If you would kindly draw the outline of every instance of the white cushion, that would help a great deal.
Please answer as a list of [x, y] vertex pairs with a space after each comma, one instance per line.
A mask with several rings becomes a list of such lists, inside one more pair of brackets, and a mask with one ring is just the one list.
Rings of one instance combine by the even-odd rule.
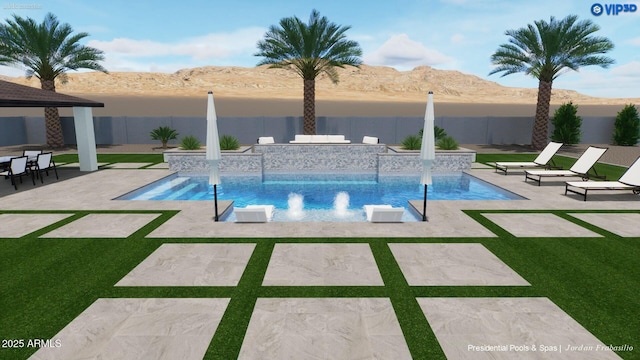
[[313, 135], [295, 135], [295, 141], [302, 142], [311, 142], [312, 136]]
[[379, 143], [379, 139], [377, 137], [365, 136], [364, 135], [362, 142], [364, 144], [377, 144]]
[[367, 220], [371, 222], [401, 222], [404, 211], [404, 208], [394, 208], [390, 205], [364, 205], [365, 212], [367, 216]]
[[275, 143], [275, 142], [273, 137], [259, 137], [258, 140], [258, 144], [271, 144]]
[[325, 143], [329, 142], [329, 140], [328, 135], [311, 135], [311, 142], [314, 143]]
[[236, 216], [236, 222], [266, 222], [272, 220], [275, 207], [272, 205], [249, 205], [245, 208], [238, 208], [234, 209]]

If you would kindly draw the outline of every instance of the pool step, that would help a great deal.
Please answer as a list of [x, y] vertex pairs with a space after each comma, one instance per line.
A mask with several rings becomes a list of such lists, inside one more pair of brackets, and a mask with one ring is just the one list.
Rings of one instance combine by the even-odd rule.
[[166, 191], [170, 190], [174, 187], [176, 187], [189, 180], [191, 180], [187, 177], [178, 177], [147, 192], [133, 198], [130, 200], [150, 200]]
[[175, 200], [184, 194], [189, 192], [190, 191], [194, 188], [198, 186], [198, 184], [196, 183], [191, 183], [181, 188], [173, 193], [164, 200]]

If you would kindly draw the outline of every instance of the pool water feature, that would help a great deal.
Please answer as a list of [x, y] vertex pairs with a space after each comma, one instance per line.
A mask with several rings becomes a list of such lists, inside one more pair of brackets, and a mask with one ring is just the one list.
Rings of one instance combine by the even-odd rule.
[[[218, 200], [234, 200], [234, 207], [245, 207], [249, 205], [274, 205], [276, 209], [273, 221], [366, 221], [363, 206], [369, 204], [386, 204], [407, 209], [403, 221], [419, 221], [417, 214], [409, 209], [408, 200], [419, 200], [423, 198], [424, 187], [419, 184], [420, 175], [393, 176], [389, 175], [379, 176], [368, 174], [266, 174], [262, 176], [239, 176], [221, 175], [221, 184], [217, 186]], [[451, 200], [514, 200], [523, 198], [515, 194], [464, 173], [453, 174], [433, 174], [433, 184], [428, 187], [428, 201]], [[213, 200], [213, 187], [209, 185], [207, 176], [180, 176], [174, 174], [123, 196], [117, 199], [125, 200]], [[235, 221], [235, 217], [232, 213], [223, 221]]]

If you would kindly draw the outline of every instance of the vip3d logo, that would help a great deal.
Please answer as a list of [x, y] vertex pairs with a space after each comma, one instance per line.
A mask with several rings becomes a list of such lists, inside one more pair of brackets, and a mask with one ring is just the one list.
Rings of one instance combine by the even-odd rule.
[[637, 4], [607, 4], [603, 5], [598, 3], [594, 3], [590, 8], [591, 12], [595, 16], [600, 16], [606, 13], [606, 15], [618, 15], [621, 13], [631, 13], [636, 12], [637, 8]]

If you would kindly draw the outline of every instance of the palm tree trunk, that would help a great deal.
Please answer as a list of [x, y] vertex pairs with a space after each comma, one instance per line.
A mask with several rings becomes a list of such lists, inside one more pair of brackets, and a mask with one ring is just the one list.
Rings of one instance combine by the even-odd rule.
[[304, 115], [303, 130], [305, 135], [316, 135], [315, 103], [315, 80], [310, 80], [304, 79]]
[[[45, 107], [44, 113], [45, 117], [46, 137], [47, 145], [52, 148], [59, 148], [64, 146], [64, 140], [59, 115], [58, 108], [54, 107]], [[41, 89], [55, 92], [55, 84], [54, 80], [41, 80]]]
[[552, 85], [552, 81], [539, 80], [538, 96], [536, 110], [535, 120], [532, 135], [532, 147], [537, 150], [542, 150], [547, 145], [548, 139], [548, 133], [549, 113]]

